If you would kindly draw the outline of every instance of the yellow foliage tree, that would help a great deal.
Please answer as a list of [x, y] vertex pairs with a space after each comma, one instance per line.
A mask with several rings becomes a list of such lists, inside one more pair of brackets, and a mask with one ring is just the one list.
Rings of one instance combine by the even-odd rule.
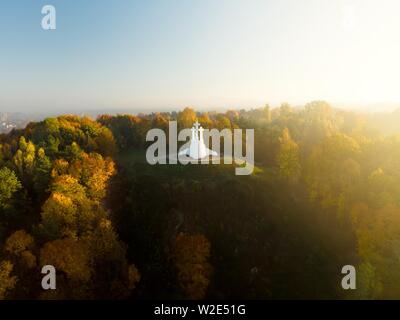
[[13, 161], [14, 165], [16, 166], [21, 176], [31, 175], [34, 167], [35, 157], [35, 145], [30, 141], [27, 142], [24, 136], [23, 135], [20, 139], [19, 144], [19, 148], [15, 155], [14, 154]]
[[116, 172], [114, 162], [109, 158], [104, 159], [100, 154], [94, 153], [87, 154], [83, 153], [80, 158], [72, 163], [69, 169], [69, 173], [75, 178], [84, 186], [86, 187], [86, 191], [89, 198], [99, 201], [105, 197], [107, 182]]
[[177, 269], [179, 282], [186, 296], [190, 299], [201, 299], [205, 297], [207, 289], [209, 285], [212, 268], [208, 260], [210, 256], [210, 244], [206, 237], [200, 234], [194, 235], [189, 235], [181, 233], [176, 238], [173, 243], [172, 250], [172, 258]]
[[86, 282], [90, 280], [92, 272], [90, 253], [87, 247], [83, 242], [70, 238], [66, 238], [49, 242], [44, 245], [40, 252], [40, 261], [42, 265], [53, 265], [56, 269], [65, 273], [69, 279]]
[[8, 291], [13, 289], [14, 288], [17, 281], [16, 277], [11, 275], [13, 269], [13, 265], [11, 262], [7, 261], [4, 261], [0, 262], [0, 300], [4, 300]]
[[20, 230], [15, 232], [6, 240], [5, 248], [8, 252], [15, 255], [19, 255], [26, 250], [32, 246], [34, 242], [34, 238], [30, 235], [24, 230]]
[[194, 109], [187, 107], [183, 110], [183, 111], [179, 113], [177, 119], [179, 128], [191, 128], [197, 117]]

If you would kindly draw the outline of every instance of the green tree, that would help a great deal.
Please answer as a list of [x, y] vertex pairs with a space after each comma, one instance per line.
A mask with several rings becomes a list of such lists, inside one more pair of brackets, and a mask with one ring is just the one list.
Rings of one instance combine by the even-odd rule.
[[10, 206], [11, 205], [11, 201], [15, 193], [22, 188], [21, 184], [16, 176], [14, 172], [6, 167], [3, 167], [0, 171], [0, 209], [4, 209]]
[[50, 181], [51, 175], [52, 164], [50, 158], [46, 156], [44, 149], [40, 148], [37, 153], [34, 169], [34, 175], [33, 179], [34, 183], [34, 189], [38, 195], [44, 195], [46, 190], [48, 187]]

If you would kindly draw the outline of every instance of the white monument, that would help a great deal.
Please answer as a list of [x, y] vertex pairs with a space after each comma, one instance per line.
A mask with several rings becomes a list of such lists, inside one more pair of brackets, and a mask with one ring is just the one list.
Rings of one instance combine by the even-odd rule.
[[207, 148], [204, 142], [204, 139], [203, 134], [204, 130], [197, 121], [196, 121], [191, 129], [191, 137], [190, 144], [189, 148], [187, 148], [178, 153], [180, 154], [178, 155], [186, 155], [193, 159], [202, 159], [208, 156], [218, 156], [217, 152]]

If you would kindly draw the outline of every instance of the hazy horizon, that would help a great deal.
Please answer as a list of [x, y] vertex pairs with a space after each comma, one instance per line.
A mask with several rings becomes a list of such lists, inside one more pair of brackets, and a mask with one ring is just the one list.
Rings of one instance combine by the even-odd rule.
[[[201, 110], [219, 110], [261, 107], [266, 104], [277, 106], [283, 102], [298, 106], [314, 100], [326, 100], [335, 107], [376, 111], [389, 111], [400, 107], [400, 92], [397, 85], [397, 76], [400, 71], [400, 42], [396, 41], [400, 23], [397, 16], [400, 11], [400, 2], [393, 0], [303, 0], [271, 0], [171, 1], [161, 0], [152, 2], [99, 0], [95, 3], [88, 1], [77, 3], [63, 0], [41, 1], [6, 0], [0, 3], [0, 34], [3, 46], [0, 55], [0, 112], [23, 112], [27, 113], [50, 112], [58, 113], [105, 110], [139, 110], [143, 112], [180, 110], [189, 105]], [[57, 30], [45, 31], [41, 29], [41, 7], [47, 4], [54, 5], [57, 11]]]
[[[266, 103], [262, 105], [244, 106], [236, 106], [234, 105], [226, 107], [209, 107], [209, 108], [193, 105], [188, 105], [165, 107], [158, 107], [146, 108], [142, 107], [120, 108], [116, 107], [88, 108], [61, 108], [33, 110], [34, 109], [24, 110], [11, 110], [6, 108], [3, 110], [0, 109], [0, 114], [18, 114], [42, 118], [44, 116], [56, 116], [68, 114], [85, 115], [116, 114], [145, 114], [169, 112], [180, 112], [188, 107], [193, 109], [197, 112], [226, 112], [230, 110], [244, 110], [248, 111], [254, 109], [262, 108], [267, 105], [273, 109], [278, 108], [283, 104], [289, 102], [284, 102], [277, 104]], [[400, 103], [388, 103], [365, 105], [360, 105], [332, 104], [328, 101], [327, 101], [334, 109], [366, 113], [390, 113], [400, 111]], [[305, 108], [307, 103], [295, 105], [296, 104], [289, 104], [292, 108], [299, 109]]]

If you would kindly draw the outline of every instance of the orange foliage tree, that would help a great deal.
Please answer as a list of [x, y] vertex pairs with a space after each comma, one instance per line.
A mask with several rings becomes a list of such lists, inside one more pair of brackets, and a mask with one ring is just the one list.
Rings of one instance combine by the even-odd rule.
[[200, 234], [191, 235], [180, 233], [175, 239], [172, 246], [172, 258], [178, 273], [178, 277], [179, 283], [188, 299], [201, 299], [205, 297], [207, 289], [209, 285], [212, 268], [208, 260], [210, 256], [210, 244], [206, 237]]

